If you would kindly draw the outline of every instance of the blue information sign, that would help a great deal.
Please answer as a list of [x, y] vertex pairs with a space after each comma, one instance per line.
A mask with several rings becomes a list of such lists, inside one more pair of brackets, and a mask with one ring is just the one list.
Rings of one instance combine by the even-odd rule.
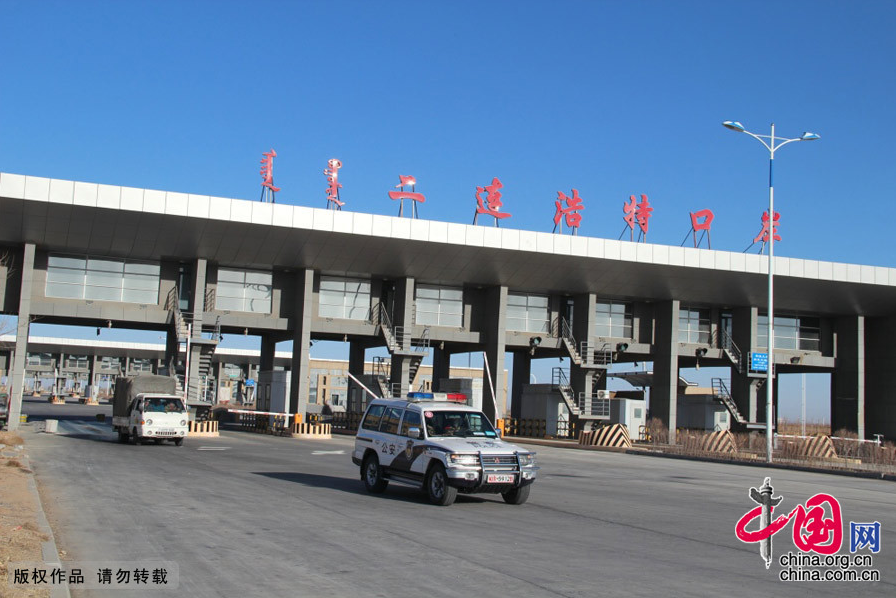
[[753, 352], [751, 355], [750, 367], [751, 371], [755, 371], [768, 372], [768, 353]]

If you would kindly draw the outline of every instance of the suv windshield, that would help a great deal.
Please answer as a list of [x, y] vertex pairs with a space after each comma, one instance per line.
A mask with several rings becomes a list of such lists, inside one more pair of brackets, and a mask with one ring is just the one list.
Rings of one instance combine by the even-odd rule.
[[448, 437], [452, 436], [463, 437], [472, 436], [497, 437], [497, 434], [487, 419], [482, 413], [461, 411], [426, 411], [424, 415], [428, 437]]

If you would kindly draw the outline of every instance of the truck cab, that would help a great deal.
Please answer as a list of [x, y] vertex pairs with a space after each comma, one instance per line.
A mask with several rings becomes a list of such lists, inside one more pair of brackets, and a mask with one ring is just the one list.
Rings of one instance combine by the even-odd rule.
[[152, 439], [158, 444], [165, 440], [173, 440], [176, 446], [181, 446], [187, 434], [189, 417], [183, 401], [180, 397], [162, 394], [139, 394], [129, 403], [125, 417], [115, 417], [114, 425], [118, 431], [120, 443], [129, 441], [133, 444], [138, 444], [144, 439]]

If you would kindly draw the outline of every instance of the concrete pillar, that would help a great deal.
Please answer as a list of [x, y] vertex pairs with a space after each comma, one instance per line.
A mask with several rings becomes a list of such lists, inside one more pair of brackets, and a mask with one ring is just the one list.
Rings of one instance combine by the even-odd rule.
[[260, 362], [258, 369], [260, 371], [274, 371], [274, 362], [276, 342], [271, 336], [263, 334], [261, 337]]
[[12, 380], [12, 389], [8, 411], [8, 421], [7, 426], [10, 431], [18, 429], [21, 412], [24, 385], [27, 348], [31, 314], [30, 309], [34, 269], [34, 261], [36, 246], [32, 243], [25, 243], [21, 271], [21, 277], [19, 307], [17, 314], [17, 328]]
[[730, 367], [731, 395], [739, 411], [749, 422], [765, 421], [764, 394], [761, 404], [757, 397], [757, 379], [748, 377], [747, 372], [749, 353], [756, 348], [756, 335], [758, 316], [758, 309], [754, 307], [733, 309], [732, 318], [732, 338], [735, 344], [743, 352], [744, 366], [744, 373], [740, 374], [734, 366]]
[[859, 438], [865, 438], [865, 318], [861, 316], [836, 318], [834, 323], [836, 350], [835, 369], [831, 376], [831, 431], [835, 432], [840, 429], [845, 429], [858, 434]]
[[893, 365], [896, 361], [896, 345], [893, 341], [896, 336], [896, 316], [866, 319], [865, 334], [866, 357], [865, 362], [865, 414], [864, 421], [866, 439], [874, 439], [876, 434], [882, 434], [885, 440], [896, 441], [896, 377]]
[[[512, 418], [520, 419], [522, 415], [522, 403], [523, 385], [530, 383], [532, 358], [529, 351], [518, 350], [513, 352], [513, 366], [510, 413]], [[484, 406], [486, 397], [483, 395], [483, 404]], [[483, 389], [483, 394], [487, 393], [487, 389]], [[487, 387], [487, 380], [485, 383]]]
[[662, 420], [667, 426], [670, 443], [676, 443], [678, 379], [678, 350], [679, 310], [680, 304], [678, 300], [655, 303], [655, 319], [654, 374], [650, 395], [650, 417]]
[[450, 378], [450, 363], [451, 353], [447, 350], [436, 347], [432, 349], [433, 353], [432, 378], [432, 390], [435, 392], [441, 392], [440, 387], [440, 380]]
[[196, 260], [194, 271], [194, 282], [193, 297], [192, 338], [201, 338], [202, 333], [203, 317], [205, 309], [205, 296], [207, 265], [207, 260], [201, 258]]
[[[482, 403], [483, 413], [493, 422], [504, 417], [507, 393], [504, 377], [505, 361], [506, 312], [508, 287], [502, 285], [487, 289], [484, 303], [485, 315], [482, 319], [483, 323], [482, 337], [484, 341], [487, 364], [483, 364], [483, 398]], [[494, 402], [492, 398], [492, 389], [494, 389]]]
[[[574, 348], [586, 359], [586, 355], [581, 352], [583, 340], [587, 342], [591, 350], [595, 349], [594, 343], [594, 320], [596, 316], [596, 309], [597, 297], [595, 293], [577, 295], [574, 299], [573, 320], [570, 324], [572, 328], [572, 333], [578, 346]], [[585, 396], [593, 396], [596, 380], [600, 380], [605, 371], [592, 368], [586, 368], [576, 364], [570, 358], [570, 383], [577, 401], [580, 393], [585, 393]]]
[[[402, 397], [411, 390], [413, 382], [411, 375], [414, 363], [419, 363], [419, 356], [410, 355], [413, 324], [413, 311], [415, 291], [415, 280], [409, 276], [396, 281], [395, 288], [395, 301], [393, 315], [393, 333], [399, 346], [396, 350], [392, 352], [390, 381], [393, 386], [399, 385]], [[398, 328], [403, 329], [403, 334], [398, 334]]]
[[305, 415], [310, 389], [310, 355], [311, 331], [314, 297], [314, 269], [300, 269], [295, 276], [295, 302], [293, 312], [293, 353], [291, 363], [290, 412]]
[[[348, 372], [362, 381], [365, 374], [365, 347], [359, 341], [351, 341], [349, 348], [349, 367]], [[360, 412], [360, 406], [365, 403], [362, 401], [365, 391], [349, 377], [348, 382], [348, 402], [347, 410], [351, 411]]]

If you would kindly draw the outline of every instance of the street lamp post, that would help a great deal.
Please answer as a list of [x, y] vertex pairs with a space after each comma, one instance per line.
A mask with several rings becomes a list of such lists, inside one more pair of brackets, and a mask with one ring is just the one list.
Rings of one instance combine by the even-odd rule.
[[723, 126], [734, 131], [746, 134], [758, 140], [769, 152], [769, 202], [768, 215], [769, 221], [768, 239], [768, 297], [767, 332], [768, 358], [766, 388], [766, 461], [771, 464], [773, 452], [773, 385], [774, 363], [774, 288], [773, 284], [774, 268], [774, 202], [773, 169], [775, 152], [786, 144], [796, 141], [808, 141], [820, 139], [819, 135], [809, 132], [805, 132], [798, 138], [775, 137], [775, 124], [771, 123], [771, 132], [769, 136], [755, 134], [746, 130], [740, 122], [734, 121], [724, 121]]

